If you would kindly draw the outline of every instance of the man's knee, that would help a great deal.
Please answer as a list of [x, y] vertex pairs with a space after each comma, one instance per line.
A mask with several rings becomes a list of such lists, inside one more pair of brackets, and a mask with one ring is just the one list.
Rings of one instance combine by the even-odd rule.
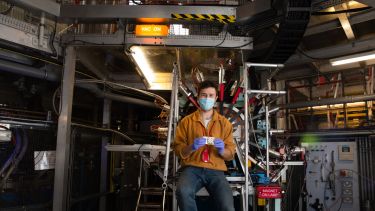
[[234, 207], [233, 200], [227, 199], [228, 200], [217, 201], [216, 203], [218, 207], [218, 210], [227, 211], [234, 211]]
[[176, 192], [177, 197], [184, 198], [184, 197], [193, 196], [195, 195], [195, 190], [189, 186], [185, 187], [182, 187], [178, 186]]

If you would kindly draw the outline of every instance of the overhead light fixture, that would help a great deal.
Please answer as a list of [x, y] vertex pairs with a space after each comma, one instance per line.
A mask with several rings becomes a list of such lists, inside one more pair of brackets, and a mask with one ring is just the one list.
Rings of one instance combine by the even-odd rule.
[[341, 57], [334, 59], [330, 60], [331, 65], [334, 66], [342, 65], [347, 64], [363, 61], [374, 59], [375, 59], [375, 51], [369, 51], [371, 52], [366, 52], [352, 55], [348, 56]]
[[131, 55], [136, 63], [142, 75], [146, 80], [148, 88], [149, 87], [150, 87], [155, 78], [154, 72], [147, 60], [141, 47], [137, 46], [134, 46], [130, 48], [131, 52]]
[[144, 47], [138, 46], [134, 46], [130, 48], [130, 53], [127, 55], [131, 54], [132, 59], [136, 64], [138, 73], [144, 78], [144, 82], [147, 89], [152, 90], [171, 90], [172, 84], [172, 73], [167, 73], [158, 71], [158, 67], [154, 67], [152, 66], [156, 64], [150, 63], [150, 60], [145, 53], [147, 50], [144, 49]]

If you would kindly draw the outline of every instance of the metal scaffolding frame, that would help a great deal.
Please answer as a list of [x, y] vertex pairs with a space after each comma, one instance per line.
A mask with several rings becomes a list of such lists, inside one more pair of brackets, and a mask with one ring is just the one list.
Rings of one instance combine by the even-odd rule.
[[[245, 182], [245, 209], [243, 210], [248, 210], [249, 206], [249, 172], [248, 168], [249, 156], [249, 120], [248, 97], [248, 93], [276, 94], [285, 94], [284, 92], [268, 90], [250, 90], [248, 82], [248, 68], [253, 67], [266, 67], [281, 68], [285, 66], [282, 64], [278, 64], [256, 63], [245, 63], [243, 71], [244, 89], [244, 93], [245, 127]], [[269, 122], [269, 109], [266, 105], [265, 115], [266, 113], [266, 167], [267, 177], [269, 177], [269, 167], [270, 163], [269, 160], [269, 156], [270, 152], [269, 147], [270, 138], [269, 137], [270, 133]]]
[[69, 199], [68, 195], [69, 191], [69, 187], [68, 183], [69, 177], [69, 161], [70, 145], [71, 123], [72, 106], [73, 98], [75, 75], [76, 55], [76, 51], [74, 46], [67, 46], [66, 50], [65, 50], [64, 67], [62, 84], [61, 105], [61, 110], [58, 121], [57, 141], [56, 150], [55, 179], [54, 177], [53, 211], [66, 211], [69, 205]]
[[[173, 75], [172, 86], [171, 99], [169, 115], [168, 124], [167, 142], [166, 144], [165, 159], [162, 188], [164, 189], [163, 192], [163, 205], [162, 210], [164, 211], [165, 209], [165, 203], [166, 191], [168, 187], [168, 175], [170, 155], [172, 139], [174, 139], [175, 135], [175, 130], [177, 125], [178, 115], [178, 110], [179, 104], [178, 104], [179, 70], [179, 65], [175, 62], [172, 74]], [[175, 196], [175, 185], [172, 186], [173, 194], [173, 205], [174, 209], [172, 210], [176, 210], [175, 207], [177, 208], [177, 204], [174, 202], [176, 201]], [[173, 162], [174, 160], [173, 173], [174, 173], [176, 169], [175, 168], [175, 164], [176, 160], [175, 155], [173, 155], [174, 157]], [[177, 48], [177, 55], [179, 50]]]

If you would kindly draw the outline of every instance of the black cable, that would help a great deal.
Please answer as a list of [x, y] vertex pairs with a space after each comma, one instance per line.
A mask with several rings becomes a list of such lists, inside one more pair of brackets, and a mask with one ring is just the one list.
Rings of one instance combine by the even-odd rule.
[[0, 128], [3, 128], [5, 130], [10, 130], [10, 129], [2, 125], [0, 125]]
[[38, 164], [43, 160], [43, 155], [36, 163], [35, 160], [38, 156], [39, 158], [39, 156], [41, 152], [40, 150], [37, 155], [37, 156], [34, 157], [34, 161], [35, 163], [34, 167]]
[[340, 211], [343, 203], [343, 199], [341, 198], [340, 206], [339, 207], [337, 211]]
[[138, 152], [140, 152], [140, 150], [143, 146], [145, 144], [141, 144], [137, 151]]
[[246, 46], [249, 45], [255, 41], [253, 40], [251, 41], [250, 41], [247, 43], [240, 46], [230, 47], [231, 48], [241, 48]]
[[215, 46], [213, 47], [218, 47], [225, 42], [228, 32], [228, 30], [226, 30], [223, 40], [218, 44]]
[[135, 1], [136, 0], [130, 0], [136, 5], [143, 5], [141, 2], [141, 4]]
[[57, 27], [57, 16], [55, 19], [54, 27], [50, 37], [50, 46], [53, 54], [56, 58], [58, 55], [56, 49], [54, 45], [54, 43]]
[[369, 6], [366, 7], [356, 8], [351, 9], [343, 10], [328, 12], [312, 12], [311, 15], [327, 15], [338, 14], [354, 12], [358, 12], [367, 10], [373, 8]]

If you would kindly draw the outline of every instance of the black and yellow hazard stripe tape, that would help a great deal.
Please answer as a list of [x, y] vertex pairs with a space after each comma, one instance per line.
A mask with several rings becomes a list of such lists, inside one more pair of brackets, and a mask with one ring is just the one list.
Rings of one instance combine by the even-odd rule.
[[172, 18], [178, 20], [197, 21], [203, 21], [201, 20], [208, 21], [217, 21], [224, 24], [231, 23], [235, 22], [235, 17], [234, 15], [230, 15], [212, 14], [172, 14]]

